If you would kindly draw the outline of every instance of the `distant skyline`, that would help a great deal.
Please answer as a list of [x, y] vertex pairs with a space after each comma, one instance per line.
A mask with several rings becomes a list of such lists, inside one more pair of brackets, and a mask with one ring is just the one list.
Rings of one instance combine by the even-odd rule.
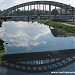
[[69, 6], [69, 4], [74, 7], [75, 7], [75, 0], [0, 0], [0, 10], [3, 10], [11, 7], [22, 3], [33, 1], [53, 1], [60, 2], [66, 4], [68, 4]]

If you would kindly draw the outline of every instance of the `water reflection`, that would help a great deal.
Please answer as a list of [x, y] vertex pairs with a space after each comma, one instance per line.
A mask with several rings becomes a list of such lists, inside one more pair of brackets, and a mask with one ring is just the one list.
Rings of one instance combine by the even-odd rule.
[[12, 54], [3, 56], [2, 59], [2, 61], [6, 61], [4, 62], [3, 62], [2, 66], [8, 67], [8, 68], [19, 71], [23, 72], [34, 73], [46, 72], [50, 71], [48, 72], [54, 71], [61, 68], [65, 67], [75, 62], [75, 50], [73, 49], [69, 50], [65, 50], [57, 51], [49, 51], [43, 52], [29, 53], [14, 54]]
[[[74, 37], [59, 37], [55, 38], [52, 34], [48, 26], [43, 25], [45, 24], [40, 24], [36, 22], [32, 23], [32, 22], [27, 23], [29, 22], [25, 22], [19, 21], [21, 22], [8, 21], [10, 22], [3, 22], [3, 24], [1, 30], [1, 34], [0, 32], [1, 37], [5, 42], [4, 47], [5, 45], [6, 50], [5, 53], [7, 54], [22, 53], [37, 52], [42, 51], [46, 51], [59, 50], [70, 49], [74, 49], [75, 47], [74, 41]], [[7, 43], [9, 44], [6, 44]]]
[[1, 58], [4, 54], [5, 49], [4, 48], [3, 42], [4, 44], [4, 42], [1, 38], [0, 40], [0, 75], [2, 75], [6, 73], [7, 71], [7, 69], [3, 67], [1, 67], [2, 62], [1, 59]]
[[[56, 70], [57, 71], [61, 71], [59, 70], [57, 69], [62, 68], [61, 70], [63, 69], [64, 70], [68, 70], [68, 67], [65, 66], [67, 66], [71, 64], [72, 64], [70, 67], [70, 69], [74, 69], [75, 71], [75, 68], [73, 68], [74, 64], [71, 63], [74, 63], [75, 61], [74, 53], [75, 45], [75, 37], [54, 37], [51, 32], [48, 26], [44, 25], [45, 24], [40, 24], [36, 22], [32, 23], [33, 22], [24, 22], [20, 21], [20, 22], [9, 21], [7, 22], [3, 22], [3, 24], [1, 28], [0, 29], [0, 38], [2, 38], [5, 42], [4, 41], [5, 52], [6, 56], [8, 53], [10, 58], [11, 54], [15, 54], [17, 55], [22, 53], [22, 55], [26, 53], [30, 53], [30, 54], [30, 55], [26, 57], [28, 59], [23, 59], [19, 57], [19, 62], [17, 58], [16, 60], [17, 56], [15, 59], [16, 61], [16, 62], [12, 61], [14, 62], [9, 62], [7, 59], [6, 62], [3, 63], [3, 65], [14, 70], [18, 70], [18, 71], [18, 72], [10, 70], [7, 71], [7, 75], [10, 75], [11, 73], [15, 75], [16, 73], [20, 75], [20, 72], [19, 71], [27, 72], [37, 72], [35, 73], [49, 71], [49, 73], [47, 72], [48, 75], [50, 75], [50, 71]], [[40, 55], [38, 54], [34, 54], [37, 56], [33, 56], [31, 55], [32, 52], [47, 52], [42, 55], [41, 53]], [[56, 58], [51, 58], [51, 55], [47, 54], [49, 53], [54, 55], [53, 56], [54, 57], [59, 56]], [[70, 53], [68, 53], [64, 54], [66, 50], [70, 51]], [[30, 61], [30, 56], [31, 58], [33, 57], [33, 59], [37, 59], [38, 58], [38, 60], [34, 60], [34, 61], [31, 59]], [[51, 51], [56, 51], [55, 54], [56, 52], [55, 56], [54, 54], [55, 53]], [[73, 49], [73, 52], [71, 53], [72, 50], [69, 49]], [[45, 75], [47, 74], [45, 73], [41, 73]], [[14, 69], [15, 63], [16, 65], [16, 66]], [[13, 60], [13, 56], [11, 60]], [[61, 50], [63, 52], [60, 52]], [[28, 75], [25, 73], [24, 73], [24, 74]], [[59, 49], [60, 51], [58, 51]], [[65, 54], [65, 58], [64, 56]], [[40, 57], [36, 57], [38, 56]], [[14, 66], [12, 66], [13, 64]], [[27, 74], [29, 75], [29, 73]], [[31, 74], [33, 75], [33, 73]], [[50, 51], [48, 52], [47, 51]], [[61, 58], [58, 58], [59, 57]], [[37, 71], [38, 70], [40, 71]]]
[[66, 33], [60, 32], [56, 29], [55, 29], [52, 27], [50, 27], [51, 32], [54, 37], [65, 37], [70, 36], [65, 34]]
[[0, 26], [1, 28], [2, 23], [0, 20]]

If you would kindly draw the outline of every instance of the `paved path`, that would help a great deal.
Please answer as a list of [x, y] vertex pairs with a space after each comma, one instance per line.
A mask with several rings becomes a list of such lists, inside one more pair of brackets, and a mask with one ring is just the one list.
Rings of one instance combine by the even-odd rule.
[[69, 21], [68, 23], [63, 23], [63, 24], [75, 27], [75, 24], [71, 23], [71, 25]]

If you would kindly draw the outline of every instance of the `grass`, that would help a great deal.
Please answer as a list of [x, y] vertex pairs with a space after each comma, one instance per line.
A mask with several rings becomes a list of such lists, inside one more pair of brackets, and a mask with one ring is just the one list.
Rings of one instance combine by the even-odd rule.
[[4, 50], [0, 50], [0, 66], [2, 62], [1, 59], [1, 58], [4, 54]]
[[2, 23], [1, 21], [0, 24], [0, 28], [2, 24]]
[[71, 26], [58, 22], [47, 20], [38, 20], [39, 23], [42, 23], [49, 26], [49, 27], [53, 27], [61, 32], [65, 33], [69, 35], [75, 36], [75, 27], [73, 26]]
[[3, 16], [5, 17], [0, 17], [0, 19], [11, 19], [13, 17], [9, 16]]
[[3, 16], [5, 17], [0, 17], [1, 20], [7, 21], [7, 19], [12, 19], [12, 17], [10, 16]]
[[0, 39], [0, 66], [2, 62], [1, 59], [2, 55], [3, 56], [5, 51], [3, 45], [3, 43], [4, 41]]

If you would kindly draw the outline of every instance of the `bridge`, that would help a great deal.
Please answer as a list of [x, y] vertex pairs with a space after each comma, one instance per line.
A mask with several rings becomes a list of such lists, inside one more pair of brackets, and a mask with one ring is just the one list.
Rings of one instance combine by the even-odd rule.
[[55, 70], [60, 69], [69, 65], [75, 62], [75, 49], [67, 49], [69, 50], [65, 50], [51, 51], [40, 52], [26, 53], [12, 54], [5, 55], [1, 58], [3, 62], [2, 66], [15, 70], [23, 72], [33, 73], [48, 72], [49, 71], [50, 72]]
[[[9, 8], [3, 11], [0, 15], [1, 16], [12, 16], [12, 20], [19, 20], [17, 19], [22, 20], [27, 20], [32, 19], [30, 20], [37, 19], [48, 19], [53, 20], [57, 19], [60, 20], [58, 19], [63, 20], [68, 20], [72, 19], [74, 22], [75, 16], [75, 8], [69, 5], [64, 4], [62, 3], [51, 1], [31, 1], [33, 2], [29, 2], [17, 5]], [[60, 9], [60, 13], [58, 15], [57, 11], [57, 7], [61, 8]], [[53, 15], [52, 11], [52, 6], [54, 6], [54, 7], [55, 10]], [[63, 15], [63, 8], [65, 12]]]

